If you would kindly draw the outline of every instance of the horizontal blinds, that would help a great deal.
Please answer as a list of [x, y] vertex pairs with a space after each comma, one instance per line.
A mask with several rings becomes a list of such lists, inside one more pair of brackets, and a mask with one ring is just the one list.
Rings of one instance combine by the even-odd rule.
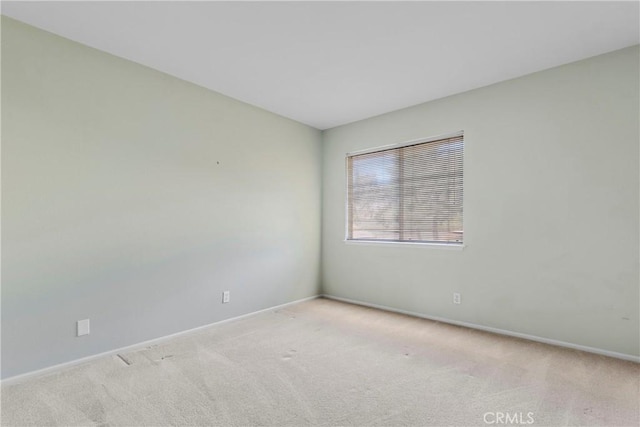
[[348, 239], [357, 240], [414, 241], [419, 242], [461, 243], [463, 239], [463, 135], [454, 137], [347, 157], [348, 181]]

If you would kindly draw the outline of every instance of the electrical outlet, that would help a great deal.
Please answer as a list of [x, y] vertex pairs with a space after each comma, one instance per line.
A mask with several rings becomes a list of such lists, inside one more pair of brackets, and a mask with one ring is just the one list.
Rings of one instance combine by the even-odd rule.
[[230, 291], [224, 291], [223, 294], [222, 301], [223, 305], [225, 303], [229, 303], [230, 301]]
[[453, 303], [456, 304], [461, 304], [461, 294], [459, 293], [453, 293]]
[[83, 319], [85, 320], [81, 320], [77, 321], [77, 335], [78, 337], [86, 335], [89, 335], [90, 331], [90, 319]]

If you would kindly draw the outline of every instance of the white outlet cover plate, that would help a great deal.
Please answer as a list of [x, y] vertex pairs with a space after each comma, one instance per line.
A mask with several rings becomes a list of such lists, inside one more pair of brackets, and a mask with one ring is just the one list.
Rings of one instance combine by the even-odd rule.
[[77, 323], [77, 334], [78, 338], [80, 336], [89, 335], [90, 331], [90, 319], [85, 319], [83, 320], [79, 320]]

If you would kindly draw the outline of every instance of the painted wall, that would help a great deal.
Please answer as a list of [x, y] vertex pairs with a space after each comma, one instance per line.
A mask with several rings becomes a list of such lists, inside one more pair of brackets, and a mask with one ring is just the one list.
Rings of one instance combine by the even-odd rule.
[[[321, 132], [309, 127], [155, 71], [2, 17], [2, 377], [8, 377], [318, 294], [320, 284]], [[91, 318], [91, 335], [75, 338], [75, 321]], [[222, 290], [231, 290], [231, 303], [221, 305]]]
[[[637, 356], [639, 352], [639, 50], [637, 46], [325, 131], [324, 135], [323, 256], [323, 287], [326, 294], [390, 307]], [[421, 247], [345, 244], [345, 153], [395, 143], [459, 131], [465, 131], [465, 180], [464, 221], [466, 249], [458, 251]], [[462, 305], [452, 305], [452, 292], [462, 293]]]

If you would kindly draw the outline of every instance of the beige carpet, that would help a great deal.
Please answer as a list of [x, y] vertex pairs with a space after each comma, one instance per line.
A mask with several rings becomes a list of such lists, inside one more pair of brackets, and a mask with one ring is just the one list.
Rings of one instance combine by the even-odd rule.
[[2, 426], [94, 425], [111, 426], [218, 425], [222, 426], [391, 425], [474, 426], [527, 424], [537, 426], [584, 425], [617, 426], [639, 426], [639, 364], [341, 303], [321, 298], [220, 325], [135, 352], [109, 357], [22, 383], [2, 387]]

